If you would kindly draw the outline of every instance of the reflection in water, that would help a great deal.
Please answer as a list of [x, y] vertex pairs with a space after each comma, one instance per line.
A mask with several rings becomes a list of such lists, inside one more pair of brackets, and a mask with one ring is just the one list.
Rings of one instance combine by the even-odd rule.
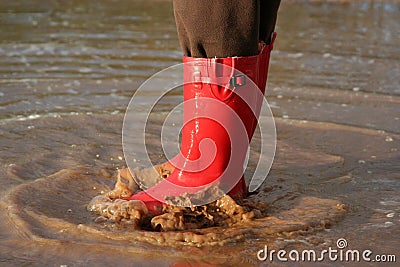
[[[238, 264], [259, 265], [255, 253], [265, 245], [277, 248], [302, 248], [325, 249], [339, 238], [347, 238], [350, 248], [358, 249], [369, 248], [375, 253], [396, 253], [399, 243], [395, 237], [400, 234], [399, 219], [399, 119], [400, 49], [398, 37], [400, 33], [400, 4], [396, 2], [323, 2], [283, 3], [279, 17], [277, 46], [273, 53], [267, 95], [277, 121], [278, 139], [277, 155], [269, 177], [253, 200], [260, 200], [266, 204], [266, 219], [231, 228], [202, 229], [192, 235], [193, 240], [200, 234], [212, 236], [216, 242], [223, 241], [224, 246], [198, 248], [168, 241], [180, 239], [176, 233], [133, 232], [108, 225], [106, 230], [93, 221], [94, 215], [85, 211], [85, 206], [93, 195], [108, 191], [114, 181], [109, 173], [125, 165], [120, 142], [122, 115], [133, 92], [144, 80], [155, 72], [180, 61], [181, 56], [174, 25], [171, 1], [89, 1], [3, 1], [0, 6], [0, 193], [2, 197], [1, 208], [6, 215], [0, 227], [0, 262], [12, 265], [47, 265], [130, 264], [168, 266], [175, 263]], [[162, 100], [161, 112], [168, 110], [181, 100], [179, 92]], [[162, 152], [155, 141], [148, 147], [156, 155]], [[343, 202], [347, 208], [345, 215], [336, 205]], [[150, 129], [150, 133], [157, 137], [157, 129]]]

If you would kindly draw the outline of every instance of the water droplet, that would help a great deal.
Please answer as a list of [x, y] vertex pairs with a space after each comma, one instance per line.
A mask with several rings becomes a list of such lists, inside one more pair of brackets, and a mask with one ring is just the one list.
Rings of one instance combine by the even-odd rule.
[[393, 140], [393, 138], [389, 136], [386, 136], [385, 141], [388, 142], [392, 142]]

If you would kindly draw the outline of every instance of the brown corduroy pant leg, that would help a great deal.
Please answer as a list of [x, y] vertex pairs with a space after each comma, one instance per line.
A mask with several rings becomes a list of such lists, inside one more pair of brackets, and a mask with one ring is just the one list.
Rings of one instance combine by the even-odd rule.
[[210, 58], [215, 57], [249, 56], [258, 54], [258, 45], [259, 41], [263, 41], [268, 44], [275, 27], [280, 0], [174, 0], [174, 13], [180, 42], [184, 55], [194, 57]]

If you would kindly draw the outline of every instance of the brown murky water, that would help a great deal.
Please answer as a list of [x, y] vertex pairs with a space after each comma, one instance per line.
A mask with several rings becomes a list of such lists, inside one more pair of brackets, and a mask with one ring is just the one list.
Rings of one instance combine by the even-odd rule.
[[[375, 254], [398, 254], [400, 229], [400, 108], [400, 3], [379, 1], [333, 2], [284, 2], [281, 7], [277, 30], [279, 35], [272, 59], [267, 92], [269, 102], [276, 119], [278, 138], [276, 158], [266, 182], [252, 199], [266, 203], [263, 216], [246, 223], [178, 232], [156, 232], [132, 229], [116, 224], [95, 222], [95, 215], [86, 211], [86, 206], [92, 197], [110, 189], [115, 181], [109, 174], [125, 165], [120, 142], [123, 114], [135, 89], [153, 73], [173, 64], [180, 63], [180, 54], [170, 1], [117, 1], [29, 1], [3, 1], [0, 6], [0, 186], [2, 219], [0, 226], [0, 265], [25, 266], [78, 266], [115, 264], [137, 266], [212, 266], [237, 265], [256, 266], [268, 263], [257, 260], [257, 252], [266, 245], [270, 248], [321, 250], [336, 246], [336, 239], [345, 238], [350, 249], [370, 249]], [[178, 93], [166, 97], [158, 111], [162, 114], [181, 100]], [[157, 136], [156, 128], [162, 124], [156, 121], [149, 132]], [[155, 156], [160, 154], [159, 147], [149, 145]]]

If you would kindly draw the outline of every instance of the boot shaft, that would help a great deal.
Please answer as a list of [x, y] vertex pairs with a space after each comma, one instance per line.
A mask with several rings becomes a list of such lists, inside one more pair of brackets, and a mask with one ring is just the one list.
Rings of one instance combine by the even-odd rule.
[[[217, 99], [229, 106], [240, 116], [245, 125], [247, 131], [249, 142], [255, 130], [263, 101], [266, 85], [271, 50], [272, 50], [276, 35], [275, 33], [269, 45], [260, 42], [260, 52], [257, 56], [239, 57], [217, 58], [203, 58], [183, 57], [184, 69], [184, 101], [204, 97]], [[184, 111], [184, 121], [187, 121], [192, 115], [190, 111]]]

